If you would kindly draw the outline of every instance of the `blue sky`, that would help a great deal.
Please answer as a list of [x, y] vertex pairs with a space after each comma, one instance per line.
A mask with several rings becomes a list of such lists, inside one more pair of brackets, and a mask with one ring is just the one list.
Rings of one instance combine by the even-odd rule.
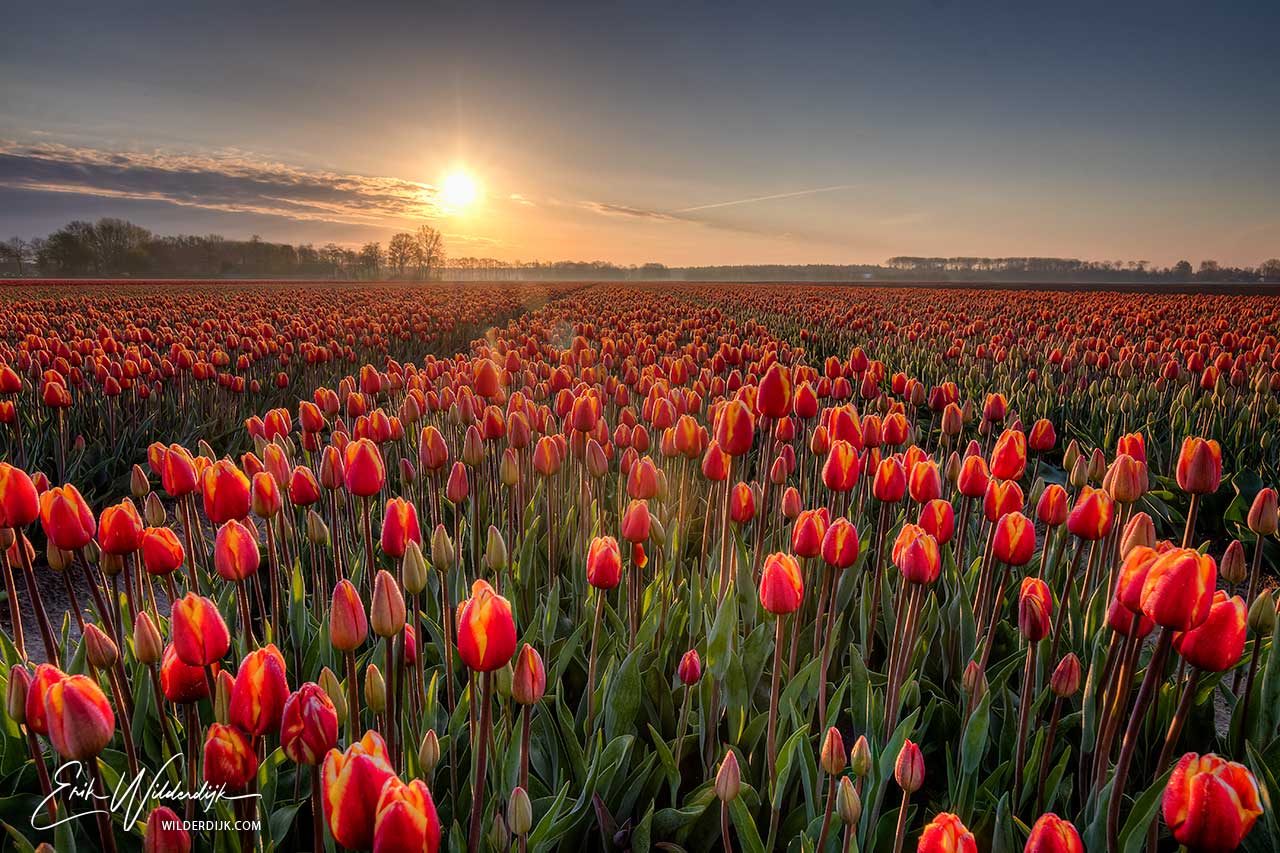
[[[446, 232], [450, 254], [682, 263], [879, 261], [896, 254], [1056, 255], [1169, 263], [1182, 257], [1251, 265], [1280, 253], [1280, 3], [980, 3], [907, 1], [898, 3], [780, 4], [739, 3], [429, 4], [39, 3], [18, 10], [0, 37], [0, 236], [42, 234], [69, 219], [123, 214], [155, 230], [349, 243], [380, 239], [425, 219]], [[436, 189], [455, 170], [469, 173], [483, 190], [481, 203], [455, 210], [442, 203]]]

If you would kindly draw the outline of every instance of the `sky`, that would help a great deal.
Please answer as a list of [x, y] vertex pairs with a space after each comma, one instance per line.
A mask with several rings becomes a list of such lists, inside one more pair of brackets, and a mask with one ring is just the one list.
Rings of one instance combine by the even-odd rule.
[[[956, 0], [833, 3], [675, 2], [512, 3], [66, 2], [14, 3], [0, 32], [0, 237], [43, 235], [73, 218], [126, 217], [155, 231], [354, 245], [429, 223], [443, 231], [450, 257], [607, 260], [619, 263], [876, 263], [896, 255], [1061, 256], [1169, 264], [1181, 258], [1249, 265], [1280, 255], [1280, 8], [1276, 2], [967, 2]], [[441, 188], [457, 174], [478, 190], [470, 203]]]

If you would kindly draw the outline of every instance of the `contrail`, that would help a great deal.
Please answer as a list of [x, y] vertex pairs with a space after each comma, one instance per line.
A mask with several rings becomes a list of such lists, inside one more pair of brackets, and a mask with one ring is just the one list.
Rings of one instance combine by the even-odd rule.
[[823, 193], [856, 188], [857, 184], [842, 184], [825, 187], [754, 197], [736, 200], [692, 206], [672, 211], [676, 213], [685, 213], [737, 205]]

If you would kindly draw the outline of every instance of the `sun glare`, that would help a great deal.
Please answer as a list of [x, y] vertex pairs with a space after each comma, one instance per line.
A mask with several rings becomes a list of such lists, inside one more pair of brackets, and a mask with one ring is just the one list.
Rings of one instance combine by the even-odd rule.
[[479, 189], [474, 179], [467, 172], [457, 171], [446, 176], [441, 187], [441, 198], [450, 209], [461, 210], [470, 207], [477, 199], [479, 195]]

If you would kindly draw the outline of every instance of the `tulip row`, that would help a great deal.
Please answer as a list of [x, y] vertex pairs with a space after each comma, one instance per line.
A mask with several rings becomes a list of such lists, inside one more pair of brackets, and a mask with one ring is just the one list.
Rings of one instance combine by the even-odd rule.
[[[813, 365], [779, 317], [797, 316], [782, 304], [759, 310], [769, 324], [736, 321], [709, 291], [688, 291], [678, 322], [652, 291], [603, 288], [563, 295], [474, 341], [468, 353], [372, 366], [245, 423], [254, 449], [235, 458], [156, 442], [132, 470], [132, 496], [94, 513], [78, 489], [0, 463], [0, 513], [12, 634], [2, 640], [10, 722], [0, 760], [51, 823], [83, 809], [55, 784], [49, 753], [83, 764], [90, 788], [105, 792], [149, 769], [180, 791], [217, 790], [207, 810], [253, 831], [190, 833], [199, 798], [154, 798], [140, 815], [100, 814], [93, 844], [140, 837], [148, 850], [187, 850], [201, 837], [217, 849], [556, 849], [603, 839], [621, 848], [885, 850], [1157, 850], [1167, 838], [1196, 850], [1268, 849], [1280, 839], [1268, 802], [1280, 761], [1280, 657], [1275, 656], [1275, 593], [1265, 585], [1278, 522], [1275, 491], [1235, 472], [1236, 499], [1222, 503], [1224, 452], [1217, 441], [1190, 436], [1165, 455], [1158, 438], [1111, 422], [1091, 441], [1104, 401], [1062, 411], [1042, 386], [949, 385], [932, 363], [899, 380], [861, 350]], [[48, 567], [73, 601], [59, 632], [47, 614], [39, 577]], [[1244, 312], [1244, 328], [1223, 349], [1275, 354]], [[1194, 404], [1208, 426], [1246, 397]], [[24, 637], [18, 578], [41, 635]], [[85, 821], [70, 821], [57, 844], [88, 839]]]

